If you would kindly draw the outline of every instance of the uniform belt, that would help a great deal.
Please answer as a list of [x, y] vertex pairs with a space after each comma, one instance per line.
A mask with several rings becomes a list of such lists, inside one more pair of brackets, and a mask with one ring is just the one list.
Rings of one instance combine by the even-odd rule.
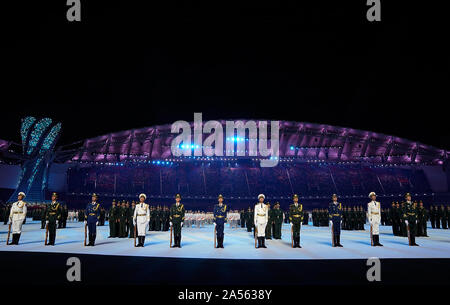
[[376, 215], [380, 214], [377, 212], [371, 212], [371, 214]]
[[89, 216], [95, 216], [97, 214], [93, 213], [89, 213]]
[[406, 214], [411, 215], [415, 215], [415, 213], [411, 213], [409, 212]]
[[137, 216], [146, 216], [146, 214], [137, 214]]
[[174, 215], [172, 216], [174, 217], [180, 217], [181, 215], [176, 214]]
[[215, 216], [218, 218], [223, 218], [225, 216], [217, 215], [219, 216]]
[[332, 214], [332, 216], [340, 216], [340, 214]]
[[55, 215], [57, 213], [55, 212], [49, 212], [50, 215]]
[[13, 212], [13, 214], [23, 214], [23, 212]]
[[301, 215], [291, 215], [294, 217], [301, 217]]
[[266, 216], [266, 214], [257, 214], [257, 216]]

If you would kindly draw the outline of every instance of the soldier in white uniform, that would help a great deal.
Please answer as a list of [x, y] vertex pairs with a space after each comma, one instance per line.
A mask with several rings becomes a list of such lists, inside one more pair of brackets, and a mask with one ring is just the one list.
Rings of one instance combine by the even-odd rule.
[[140, 202], [136, 205], [133, 218], [133, 223], [136, 227], [138, 239], [138, 243], [137, 247], [144, 247], [146, 231], [146, 228], [149, 222], [150, 218], [149, 206], [145, 202], [146, 198], [146, 194], [140, 194], [139, 196], [139, 200]]
[[256, 248], [266, 248], [265, 243], [265, 233], [266, 225], [268, 221], [268, 209], [264, 203], [265, 198], [264, 194], [260, 194], [259, 196], [258, 194], [258, 200], [259, 202], [255, 205], [254, 212], [254, 222], [256, 229], [257, 227], [258, 247]]
[[22, 225], [26, 217], [27, 213], [27, 204], [23, 200], [25, 197], [25, 193], [19, 191], [18, 197], [18, 201], [13, 203], [10, 212], [9, 218], [12, 225], [12, 241], [9, 245], [18, 245], [21, 234]]
[[381, 221], [381, 211], [380, 202], [376, 202], [376, 196], [375, 192], [370, 192], [369, 197], [372, 201], [368, 203], [367, 214], [368, 219], [371, 226], [372, 244], [374, 246], [383, 246], [383, 245], [379, 243], [379, 225]]

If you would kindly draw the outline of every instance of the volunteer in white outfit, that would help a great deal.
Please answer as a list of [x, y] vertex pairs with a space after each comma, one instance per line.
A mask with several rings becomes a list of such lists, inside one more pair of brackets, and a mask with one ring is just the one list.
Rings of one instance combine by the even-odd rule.
[[149, 222], [150, 218], [149, 205], [145, 203], [146, 198], [146, 194], [140, 194], [139, 196], [139, 200], [140, 202], [136, 205], [133, 218], [133, 223], [136, 227], [137, 231], [138, 241], [139, 241], [137, 247], [144, 247], [146, 231], [146, 228]]
[[265, 233], [266, 225], [268, 221], [268, 209], [264, 203], [265, 198], [265, 194], [262, 194], [258, 195], [258, 202], [255, 206], [254, 211], [254, 222], [256, 229], [257, 227], [258, 247], [256, 248], [266, 248], [265, 243]]
[[22, 229], [22, 225], [26, 217], [27, 213], [27, 208], [26, 204], [23, 200], [25, 197], [25, 193], [19, 191], [18, 197], [18, 201], [13, 203], [11, 208], [9, 218], [12, 225], [12, 241], [9, 245], [18, 245], [21, 234]]
[[379, 227], [381, 220], [381, 211], [380, 202], [376, 202], [376, 196], [375, 192], [371, 192], [368, 197], [372, 200], [368, 204], [367, 212], [367, 216], [372, 229], [372, 245], [375, 246], [383, 246], [383, 245], [379, 243]]

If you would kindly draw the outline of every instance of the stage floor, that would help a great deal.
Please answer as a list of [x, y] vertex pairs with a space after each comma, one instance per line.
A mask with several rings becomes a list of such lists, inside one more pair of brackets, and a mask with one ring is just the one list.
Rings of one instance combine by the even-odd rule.
[[330, 228], [324, 227], [302, 226], [301, 249], [291, 249], [290, 232], [290, 225], [283, 224], [282, 240], [266, 240], [267, 249], [255, 249], [253, 235], [242, 228], [231, 229], [226, 226], [224, 249], [213, 249], [213, 226], [207, 226], [203, 228], [183, 228], [182, 243], [182, 248], [169, 248], [169, 232], [147, 232], [145, 248], [134, 248], [132, 238], [109, 238], [109, 225], [98, 227], [96, 247], [84, 247], [84, 224], [77, 222], [67, 222], [67, 229], [57, 229], [56, 246], [44, 246], [45, 231], [40, 229], [40, 222], [27, 220], [19, 245], [5, 246], [8, 225], [0, 224], [0, 251], [43, 252], [127, 256], [181, 258], [238, 259], [278, 259], [282, 260], [341, 259], [362, 259], [370, 257], [387, 258], [450, 258], [450, 230], [428, 228], [428, 237], [420, 237], [415, 240], [421, 247], [409, 247], [407, 238], [393, 236], [391, 227], [383, 226], [380, 230], [380, 241], [385, 247], [370, 247], [368, 225], [364, 231], [343, 231], [341, 237], [342, 248], [331, 248]]

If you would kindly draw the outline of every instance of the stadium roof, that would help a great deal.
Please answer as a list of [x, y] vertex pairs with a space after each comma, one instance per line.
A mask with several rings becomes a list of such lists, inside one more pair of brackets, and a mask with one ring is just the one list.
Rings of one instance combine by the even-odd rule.
[[[320, 160], [328, 162], [344, 162], [349, 161], [383, 163], [403, 163], [442, 164], [449, 154], [444, 150], [420, 143], [397, 137], [373, 132], [335, 126], [302, 122], [280, 121], [280, 140], [279, 159], [309, 160]], [[71, 146], [69, 162], [118, 162], [139, 160], [144, 162], [149, 160], [175, 158], [171, 151], [171, 142], [178, 134], [171, 134], [171, 124], [116, 132], [84, 140], [59, 149], [61, 151]], [[227, 121], [220, 120], [224, 131]], [[209, 135], [203, 133], [203, 140]], [[247, 152], [245, 158], [250, 158]], [[248, 141], [248, 138], [239, 140]], [[193, 131], [193, 123], [190, 124]], [[230, 141], [236, 141], [236, 137]], [[248, 149], [248, 142], [245, 147]], [[239, 120], [244, 122], [248, 120]]]

